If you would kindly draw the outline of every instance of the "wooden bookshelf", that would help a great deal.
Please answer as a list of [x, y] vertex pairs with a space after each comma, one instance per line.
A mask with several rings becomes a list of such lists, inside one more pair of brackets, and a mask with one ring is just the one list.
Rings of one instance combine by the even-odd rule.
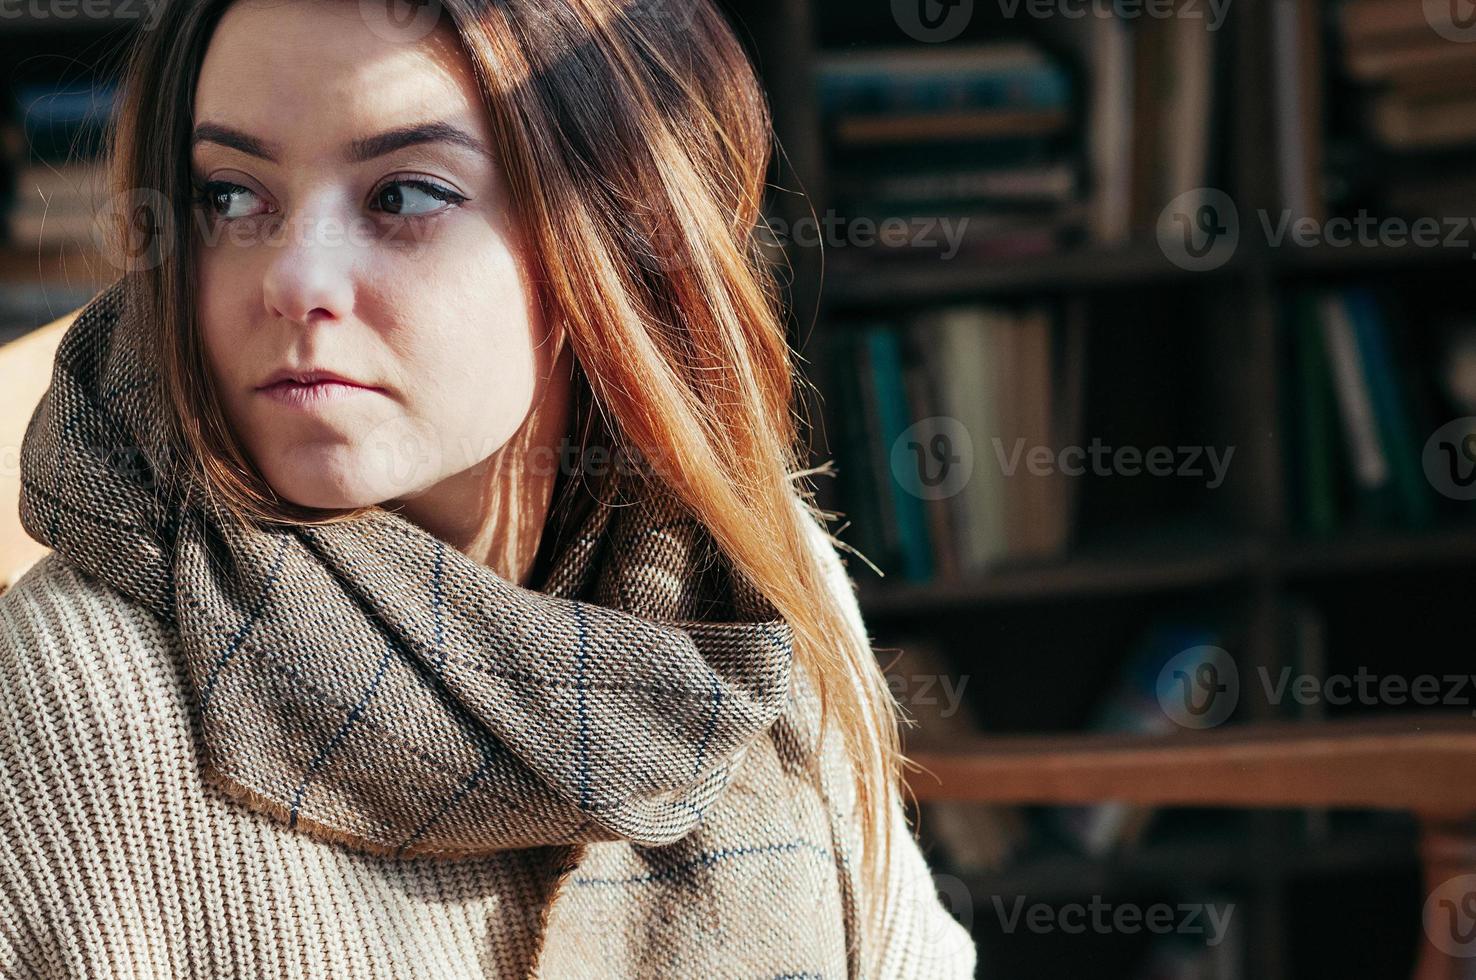
[[[1451, 518], [1452, 509], [1425, 530], [1347, 527], [1319, 537], [1298, 528], [1286, 457], [1292, 443], [1282, 382], [1290, 369], [1282, 302], [1296, 288], [1377, 281], [1415, 298], [1463, 287], [1476, 259], [1456, 248], [1268, 246], [1254, 222], [1261, 208], [1276, 215], [1285, 200], [1279, 175], [1274, 0], [1237, 2], [1221, 33], [1226, 62], [1218, 83], [1224, 104], [1214, 168], [1240, 210], [1242, 233], [1234, 257], [1207, 272], [1188, 272], [1167, 259], [1149, 234], [1127, 244], [984, 262], [856, 264], [834, 253], [818, 262], [813, 248], [795, 252], [820, 279], [815, 342], [860, 320], [952, 303], [1062, 300], [1127, 311], [1107, 324], [1090, 323], [1092, 349], [1118, 346], [1137, 332], [1193, 338], [1205, 394], [1205, 413], [1240, 450], [1238, 481], [1206, 514], [1198, 533], [1165, 536], [1153, 521], [1107, 545], [1087, 537], [1056, 561], [1010, 563], [958, 580], [906, 582], [896, 568], [880, 579], [858, 559], [849, 562], [878, 645], [930, 631], [964, 645], [957, 658], [986, 685], [1000, 659], [1032, 658], [1029, 648], [994, 649], [1000, 622], [1020, 623], [1035, 615], [1056, 625], [1079, 617], [1085, 635], [1104, 608], [1138, 610], [1147, 618], [1210, 598], [1231, 612], [1241, 668], [1295, 665], [1286, 619], [1293, 606], [1309, 601], [1356, 641], [1358, 623], [1381, 612], [1338, 597], [1349, 583], [1361, 583], [1356, 596], [1378, 595], [1392, 618], [1413, 607], [1431, 577], [1476, 573], [1476, 524]], [[1029, 854], [1018, 863], [967, 881], [975, 895], [1024, 894], [1069, 898], [1146, 880], [1171, 888], [1207, 879], [1236, 882], [1248, 904], [1246, 976], [1279, 980], [1312, 975], [1295, 965], [1292, 882], [1310, 875], [1355, 883], [1381, 872], [1420, 874], [1413, 827], [1310, 838], [1285, 797], [1281, 809], [1247, 811], [1232, 835], [1212, 834], [1096, 860], [1057, 851]], [[774, 105], [784, 107], [778, 132], [783, 146], [800, 149], [790, 187], [803, 186], [816, 213], [824, 213], [833, 184], [810, 66], [820, 54], [847, 46], [907, 44], [884, 10], [845, 9], [830, 0], [784, 3], [787, 27], [781, 42], [752, 36]], [[998, 743], [951, 747], [953, 781], [926, 793], [969, 798], [986, 779], [997, 791]], [[1447, 643], [1465, 612], [1453, 606], [1442, 623], [1411, 622], [1408, 643]], [[741, 21], [754, 24], [775, 13], [779, 0], [731, 0]], [[817, 462], [837, 454], [837, 420], [826, 415], [815, 436]], [[1383, 720], [1344, 720], [1331, 730], [1378, 737]], [[1041, 685], [1056, 671], [1101, 671], [1094, 661], [1041, 664]], [[1261, 725], [1285, 722], [1266, 705], [1251, 704], [1246, 722]], [[1288, 750], [1317, 734], [1303, 723], [1286, 729]], [[1321, 46], [1310, 76], [1323, 79], [1333, 53]], [[1313, 158], [1324, 157], [1321, 131], [1308, 133]], [[1470, 712], [1454, 712], [1445, 721], [1463, 732]], [[1063, 731], [1059, 736], [1090, 748], [1094, 737]], [[1208, 772], [1184, 775], [1186, 786], [1216, 778]], [[1018, 697], [1043, 698], [1047, 689], [1025, 686]], [[985, 26], [957, 43], [991, 39]], [[1401, 906], [1388, 913], [1410, 920], [1418, 910]], [[1399, 802], [1403, 790], [1395, 780], [1385, 802]], [[832, 480], [820, 486], [838, 510]], [[913, 784], [922, 796], [927, 777], [917, 776]], [[1203, 316], [1183, 314], [1196, 301]]]
[[[829, 301], [837, 307], [910, 304], [920, 302], [936, 302], [1023, 293], [1141, 287], [1202, 277], [1171, 263], [1156, 246], [1137, 244], [1116, 248], [1090, 248], [1035, 258], [1006, 259], [986, 264], [954, 263], [914, 269], [852, 271], [843, 268], [826, 275], [825, 291]], [[1232, 258], [1212, 275], [1229, 277], [1241, 272], [1244, 263]]]
[[1111, 894], [1148, 888], [1178, 888], [1190, 881], [1197, 885], [1245, 884], [1269, 870], [1280, 879], [1311, 875], [1332, 875], [1402, 868], [1418, 862], [1414, 825], [1385, 824], [1332, 833], [1314, 849], [1289, 841], [1262, 847], [1250, 834], [1217, 833], [1172, 840], [1100, 859], [1058, 852], [1026, 857], [1010, 867], [991, 872], [967, 872], [963, 875], [973, 892], [983, 895], [1032, 895], [1047, 899], [1069, 900], [1086, 895]]
[[111, 282], [118, 274], [100, 251], [94, 248], [72, 244], [57, 244], [42, 247], [13, 245], [0, 246], [0, 290], [8, 285], [43, 284], [55, 283], [96, 288]]

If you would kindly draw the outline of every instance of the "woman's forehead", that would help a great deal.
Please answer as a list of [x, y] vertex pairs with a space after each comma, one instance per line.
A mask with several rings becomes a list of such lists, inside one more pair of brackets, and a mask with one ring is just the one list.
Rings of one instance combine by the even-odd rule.
[[341, 0], [240, 0], [227, 11], [209, 43], [194, 96], [194, 116], [254, 131], [270, 130], [287, 136], [295, 131], [321, 144], [336, 119], [354, 120], [353, 130], [363, 129], [359, 122], [372, 119], [376, 129], [463, 116], [459, 124], [481, 119], [481, 98], [474, 71], [453, 30], [445, 24], [420, 37], [395, 36], [361, 12], [373, 5]]

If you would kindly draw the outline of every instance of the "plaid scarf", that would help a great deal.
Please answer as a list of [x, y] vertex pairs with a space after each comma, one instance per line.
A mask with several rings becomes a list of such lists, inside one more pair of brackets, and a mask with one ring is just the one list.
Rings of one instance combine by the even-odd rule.
[[617, 840], [663, 845], [687, 834], [730, 782], [748, 746], [778, 718], [788, 696], [792, 650], [790, 629], [766, 601], [726, 565], [699, 523], [650, 480], [625, 506], [597, 505], [554, 554], [540, 591], [515, 585], [394, 513], [379, 510], [350, 523], [265, 529], [242, 526], [211, 505], [185, 503], [170, 487], [159, 384], [140, 316], [131, 316], [121, 280], [87, 305], [61, 343], [50, 389], [33, 418], [23, 447], [21, 516], [29, 534], [177, 628], [195, 697], [206, 778], [236, 799], [296, 829], [385, 857], [481, 855], [512, 848]]

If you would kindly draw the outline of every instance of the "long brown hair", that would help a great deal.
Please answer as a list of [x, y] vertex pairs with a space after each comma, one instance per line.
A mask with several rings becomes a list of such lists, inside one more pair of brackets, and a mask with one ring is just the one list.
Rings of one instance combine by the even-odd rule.
[[[779, 288], [756, 233], [773, 139], [768, 106], [740, 42], [713, 3], [702, 0], [443, 0], [443, 8], [478, 74], [500, 158], [534, 263], [546, 317], [564, 326], [578, 363], [576, 382], [611, 430], [661, 471], [735, 565], [795, 629], [796, 656], [819, 686], [824, 723], [837, 726], [852, 767], [863, 843], [863, 917], [873, 927], [885, 917], [892, 808], [897, 806], [902, 763], [895, 706], [870, 644], [849, 625], [801, 522], [819, 517], [804, 457], [803, 382], [786, 338]], [[355, 517], [302, 512], [273, 496], [233, 435], [211, 386], [192, 312], [195, 307], [188, 162], [194, 88], [211, 34], [232, 0], [170, 0], [153, 30], [142, 32], [127, 62], [110, 178], [115, 195], [143, 192], [162, 202], [153, 249], [128, 275], [129, 299], [158, 325], [163, 389], [175, 415], [172, 437], [203, 488], [241, 516], [261, 521], [306, 523]]]

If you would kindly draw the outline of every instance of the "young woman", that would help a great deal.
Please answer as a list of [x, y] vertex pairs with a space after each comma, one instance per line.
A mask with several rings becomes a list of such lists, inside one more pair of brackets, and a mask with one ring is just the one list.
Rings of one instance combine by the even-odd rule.
[[112, 160], [123, 275], [84, 310], [66, 335], [22, 451], [22, 522], [51, 551], [0, 602], [0, 975], [54, 977], [972, 977], [974, 947], [943, 906], [901, 810], [896, 719], [843, 569], [801, 483], [793, 360], [755, 235], [771, 136], [762, 95], [734, 35], [706, 0], [450, 0], [407, 8], [365, 0], [172, 0], [131, 52]]

